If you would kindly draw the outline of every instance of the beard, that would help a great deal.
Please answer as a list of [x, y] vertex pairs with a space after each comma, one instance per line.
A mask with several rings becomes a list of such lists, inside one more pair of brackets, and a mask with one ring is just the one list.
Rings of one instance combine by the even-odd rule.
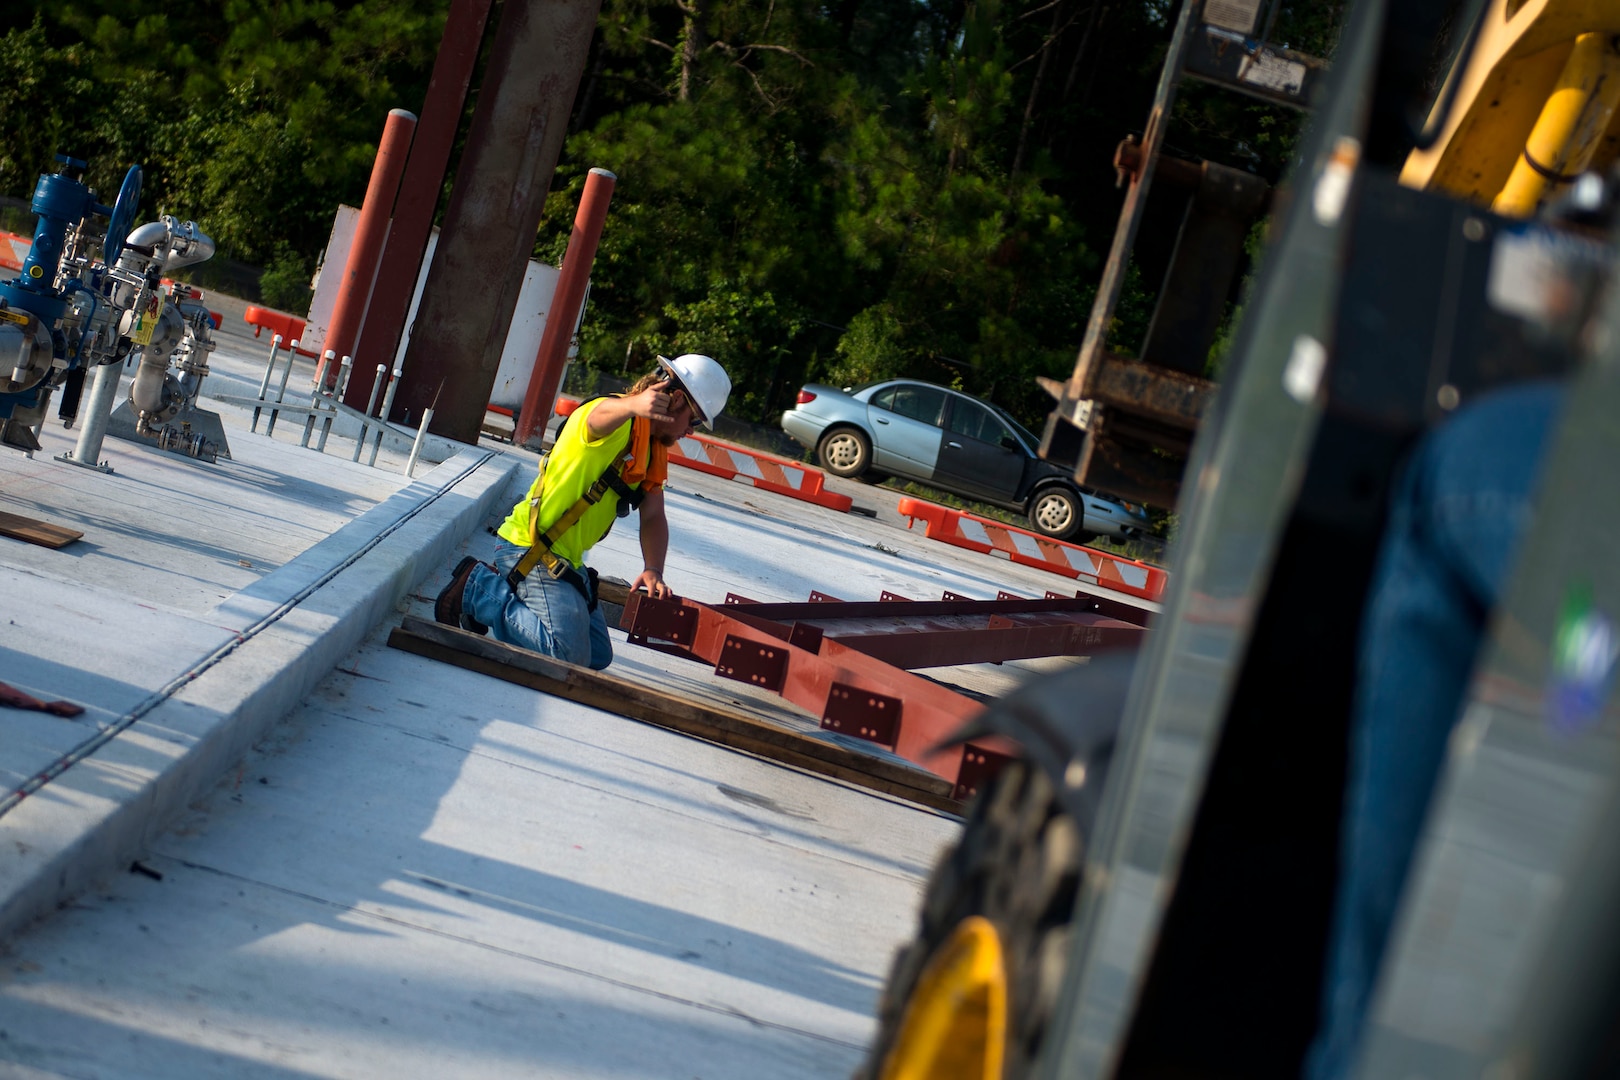
[[654, 421], [650, 437], [667, 448], [673, 447], [684, 437], [695, 429], [695, 425], [670, 421]]

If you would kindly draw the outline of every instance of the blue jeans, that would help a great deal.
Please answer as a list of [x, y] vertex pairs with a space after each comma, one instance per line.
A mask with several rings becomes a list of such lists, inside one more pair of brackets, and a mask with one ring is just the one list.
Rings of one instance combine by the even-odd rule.
[[1396, 482], [1362, 629], [1352, 715], [1337, 897], [1323, 992], [1323, 1020], [1305, 1070], [1310, 1080], [1336, 1080], [1349, 1075], [1403, 886], [1490, 614], [1500, 598], [1521, 537], [1529, 522], [1543, 447], [1563, 405], [1563, 383], [1535, 382], [1498, 392], [1469, 405], [1422, 440]]
[[495, 557], [496, 573], [480, 563], [469, 576], [462, 601], [463, 611], [488, 626], [496, 640], [596, 670], [607, 668], [613, 660], [612, 645], [600, 606], [590, 611], [585, 599], [573, 585], [554, 578], [540, 565], [513, 591], [505, 577], [528, 550], [502, 541]]

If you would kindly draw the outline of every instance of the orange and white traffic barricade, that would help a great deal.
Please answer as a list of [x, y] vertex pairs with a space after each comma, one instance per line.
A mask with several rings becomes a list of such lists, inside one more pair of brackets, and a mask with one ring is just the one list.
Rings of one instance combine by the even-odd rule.
[[[682, 438], [670, 450], [669, 461], [713, 475], [751, 484], [755, 487], [844, 512], [851, 510], [853, 499], [849, 496], [825, 491], [825, 475], [816, 469], [760, 452], [710, 438], [693, 434]], [[568, 417], [581, 404], [576, 400], [559, 397], [555, 409], [556, 415]]]
[[825, 475], [818, 470], [766, 454], [694, 434], [680, 439], [670, 452], [670, 461], [715, 475], [751, 484], [755, 487], [845, 512], [851, 509], [853, 501], [850, 496], [825, 491]]
[[20, 270], [31, 249], [31, 238], [8, 232], [0, 232], [0, 269]]
[[933, 503], [908, 497], [900, 500], [897, 512], [911, 519], [910, 525], [923, 520], [926, 537], [998, 557], [1153, 601], [1161, 600], [1168, 580], [1164, 569], [1080, 545], [1058, 541], [1024, 530]]

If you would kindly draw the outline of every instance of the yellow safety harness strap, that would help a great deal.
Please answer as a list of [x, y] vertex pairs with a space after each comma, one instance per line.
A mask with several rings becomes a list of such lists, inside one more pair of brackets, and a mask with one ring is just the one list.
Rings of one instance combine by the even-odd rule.
[[545, 467], [549, 457], [549, 452], [539, 463], [539, 477], [530, 504], [530, 527], [533, 540], [529, 549], [508, 574], [508, 582], [515, 591], [537, 565], [544, 565], [553, 578], [563, 580], [577, 573], [569, 561], [556, 554], [552, 549], [555, 543], [573, 527], [584, 513], [611, 491], [620, 497], [616, 512], [618, 517], [626, 516], [640, 505], [645, 493], [624, 483], [621, 473], [628, 458], [621, 458], [608, 466], [578, 501], [543, 533], [538, 530], [537, 520], [543, 493]]

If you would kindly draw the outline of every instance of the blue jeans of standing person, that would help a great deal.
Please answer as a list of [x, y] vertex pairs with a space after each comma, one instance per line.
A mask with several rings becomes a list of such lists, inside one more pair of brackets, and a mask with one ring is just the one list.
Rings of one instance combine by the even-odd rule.
[[495, 557], [496, 573], [480, 564], [467, 580], [461, 610], [488, 626], [496, 640], [599, 671], [609, 666], [614, 653], [601, 607], [590, 607], [579, 589], [568, 582], [554, 578], [540, 565], [513, 591], [505, 577], [528, 550], [502, 541]]
[[1498, 603], [1530, 517], [1543, 448], [1564, 404], [1564, 384], [1536, 381], [1485, 396], [1422, 439], [1396, 483], [1363, 623], [1351, 724], [1338, 888], [1323, 997], [1323, 1020], [1305, 1070], [1310, 1080], [1339, 1080], [1351, 1073], [1377, 974], [1407, 874], [1490, 614]]

